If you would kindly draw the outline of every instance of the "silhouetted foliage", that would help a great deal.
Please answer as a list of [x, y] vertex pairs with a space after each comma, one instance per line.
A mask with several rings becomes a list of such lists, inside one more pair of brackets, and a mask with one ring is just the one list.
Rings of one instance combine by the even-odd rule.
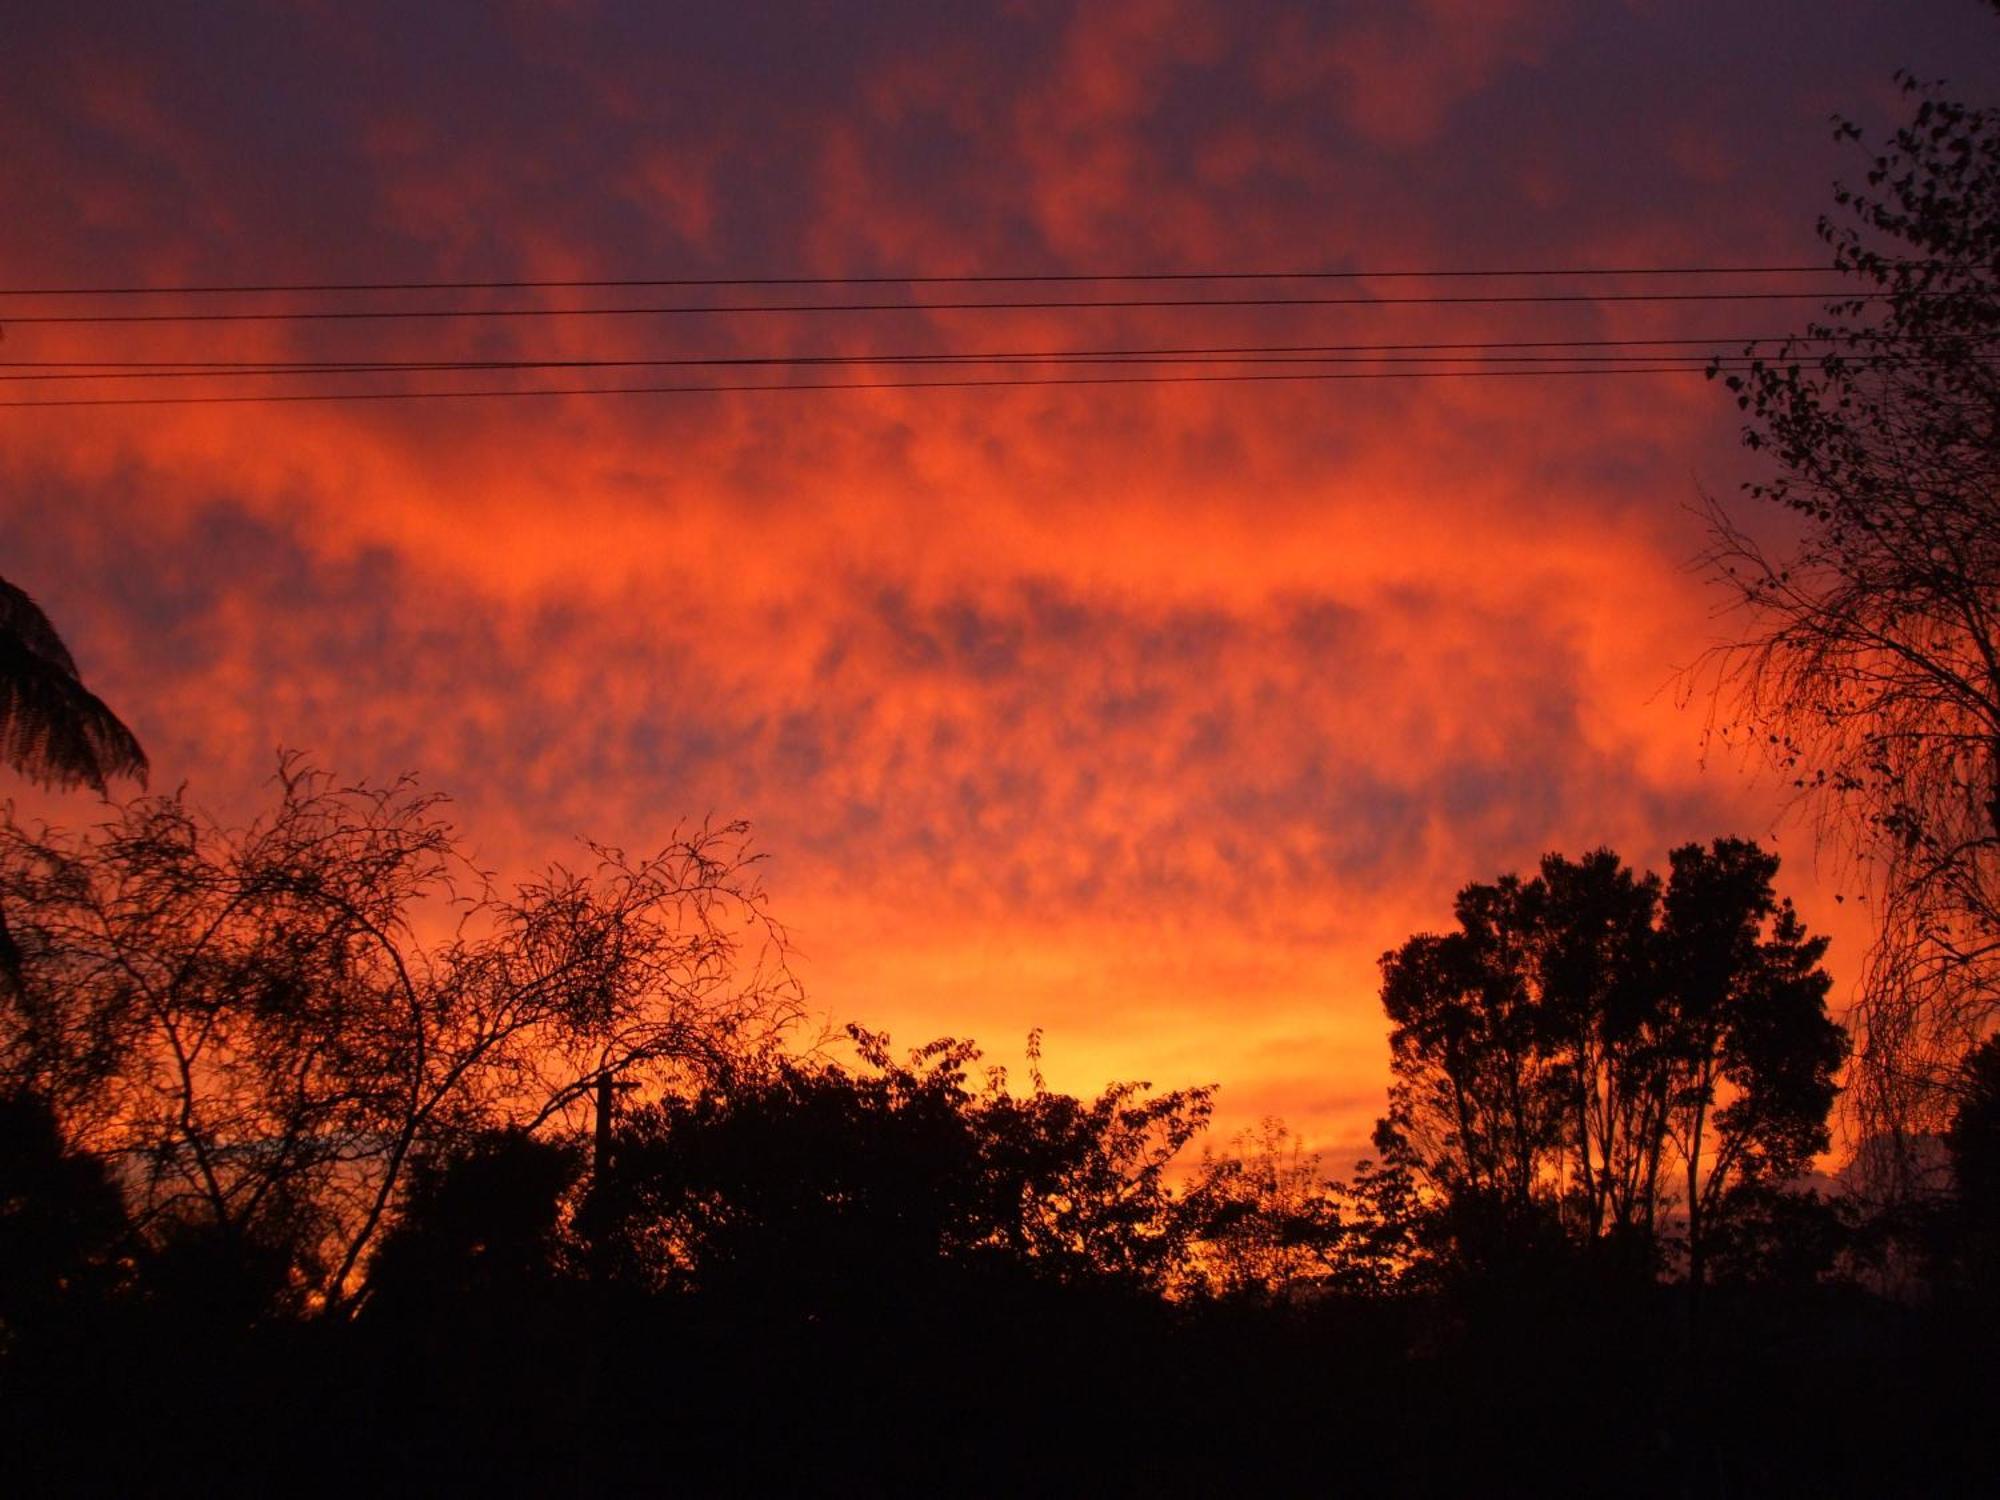
[[1037, 1087], [1017, 1097], [997, 1069], [975, 1090], [967, 1075], [980, 1053], [969, 1043], [941, 1039], [896, 1060], [885, 1037], [852, 1028], [861, 1067], [783, 1057], [732, 1070], [690, 1095], [671, 1096], [633, 1112], [617, 1136], [610, 1216], [620, 1227], [620, 1264], [647, 1284], [795, 1306], [802, 1316], [865, 1308], [891, 1288], [910, 1293], [949, 1267], [998, 1266], [1055, 1282], [1114, 1282], [1157, 1291], [1177, 1274], [1188, 1234], [1164, 1176], [1166, 1166], [1207, 1119], [1208, 1090], [1181, 1090], [1148, 1098], [1144, 1085], [1115, 1085], [1090, 1102]]
[[1031, 1091], [1010, 1094], [1003, 1074], [993, 1073], [979, 1108], [990, 1171], [1021, 1208], [999, 1224], [1003, 1246], [1058, 1280], [1081, 1282], [1109, 1280], [1130, 1288], [1160, 1292], [1173, 1284], [1187, 1250], [1191, 1227], [1178, 1205], [1166, 1173], [1181, 1151], [1208, 1123], [1213, 1108], [1213, 1086], [1182, 1088], [1152, 1096], [1146, 1082], [1115, 1083], [1088, 1100], [1048, 1089], [1039, 1073], [1039, 1036], [1031, 1037]]
[[1826, 1278], [1854, 1244], [1856, 1228], [1840, 1202], [1812, 1191], [1795, 1191], [1763, 1180], [1732, 1185], [1722, 1196], [1713, 1217], [1706, 1254], [1707, 1274], [1719, 1285], [1806, 1290]]
[[795, 1305], [804, 1312], [825, 1313], [829, 1302], [865, 1301], [972, 1250], [990, 1231], [996, 1205], [986, 1182], [963, 1066], [974, 1053], [967, 1044], [939, 1043], [900, 1063], [855, 1074], [828, 1062], [780, 1059], [718, 1079], [690, 1096], [669, 1098], [633, 1111], [618, 1134], [612, 1187], [624, 1269], [650, 1285]]
[[1460, 892], [1454, 933], [1417, 936], [1383, 958], [1383, 1005], [1393, 1025], [1391, 1109], [1377, 1135], [1386, 1162], [1409, 1170], [1425, 1206], [1417, 1237], [1475, 1275], [1525, 1254], [1536, 1259], [1572, 1243], [1646, 1273], [1655, 1268], [1671, 1209], [1684, 1233], [1690, 1277], [1699, 1283], [1712, 1224], [1753, 1200], [1738, 1189], [1774, 1189], [1801, 1173], [1828, 1143], [1826, 1121], [1847, 1044], [1826, 1010], [1825, 939], [1813, 938], [1771, 888], [1778, 860], [1742, 840], [1675, 849], [1670, 880], [1636, 876], [1606, 850], [1574, 863], [1552, 854], [1532, 881], [1510, 876]]
[[186, 1337], [227, 1337], [262, 1325], [301, 1317], [310, 1305], [306, 1287], [323, 1271], [298, 1228], [276, 1213], [244, 1224], [172, 1217], [155, 1226], [138, 1264], [137, 1292], [169, 1327]]
[[2000, 1036], [1990, 1038], [1971, 1051], [1963, 1065], [1963, 1091], [1946, 1138], [1953, 1168], [1956, 1194], [1975, 1223], [2000, 1231]]
[[561, 1277], [575, 1259], [566, 1231], [565, 1205], [585, 1169], [581, 1148], [573, 1142], [540, 1139], [516, 1128], [502, 1128], [458, 1141], [414, 1161], [398, 1218], [382, 1240], [370, 1266], [369, 1291], [372, 1306], [412, 1307], [433, 1299], [510, 1301], [529, 1288]]
[[1941, 1255], [1943, 1275], [1995, 1310], [2000, 1308], [2000, 1035], [1987, 1039], [1967, 1055], [1960, 1071], [1959, 1100], [1945, 1137], [1952, 1173], [1952, 1191], [1943, 1216]]
[[44, 612], [22, 589], [0, 578], [0, 759], [31, 780], [59, 787], [87, 785], [102, 793], [113, 776], [131, 776], [143, 785], [148, 769], [147, 758], [133, 734], [83, 683], [72, 656]]
[[796, 988], [783, 968], [783, 936], [765, 914], [741, 827], [698, 831], [644, 861], [593, 845], [588, 870], [557, 868], [507, 891], [465, 860], [435, 798], [408, 783], [347, 787], [286, 760], [273, 812], [241, 829], [220, 828], [177, 795], [136, 800], [82, 835], [0, 821], [0, 895], [17, 948], [16, 982], [0, 994], [0, 1084], [50, 1100], [67, 1140], [114, 1159], [142, 1230], [157, 1239], [212, 1229], [214, 1245], [284, 1254], [301, 1289], [337, 1302], [350, 1293], [415, 1161], [499, 1125], [582, 1124], [596, 1079], [607, 1071], [666, 1082], [769, 1039], [798, 1013]]
[[123, 1279], [120, 1257], [129, 1252], [129, 1229], [122, 1196], [99, 1159], [67, 1148], [53, 1110], [38, 1097], [17, 1093], [0, 1096], [0, 1352], [25, 1330], [47, 1332], [82, 1302], [104, 1297]]
[[1378, 1121], [1372, 1140], [1381, 1159], [1361, 1160], [1350, 1183], [1335, 1185], [1336, 1196], [1345, 1204], [1343, 1232], [1331, 1270], [1330, 1283], [1344, 1293], [1378, 1299], [1434, 1289], [1436, 1217], [1390, 1121]]
[[1319, 1157], [1303, 1148], [1280, 1119], [1266, 1118], [1255, 1132], [1240, 1132], [1226, 1155], [1205, 1151], [1199, 1174], [1187, 1191], [1185, 1211], [1193, 1217], [1195, 1235], [1190, 1272], [1193, 1284], [1208, 1295], [1276, 1301], [1331, 1286], [1341, 1269], [1348, 1230], [1342, 1219], [1337, 1185], [1321, 1177]]
[[1821, 219], [1819, 233], [1857, 289], [1799, 337], [1758, 355], [1751, 372], [1726, 378], [1750, 421], [1745, 441], [1776, 464], [1773, 478], [1745, 488], [1791, 512], [1797, 541], [1775, 552], [1714, 504], [1712, 569], [1743, 611], [1744, 635], [1718, 659], [1748, 729], [1819, 810], [1821, 833], [1861, 859], [1875, 898], [1879, 934], [1856, 1015], [1863, 1131], [1886, 1138], [1941, 1128], [1955, 1062], [2000, 1013], [2000, 640], [1994, 621], [2000, 590], [2000, 346], [2000, 115], [1943, 99], [1904, 78], [1916, 111], [1869, 166], [1865, 187], [1835, 194], [1851, 223]]

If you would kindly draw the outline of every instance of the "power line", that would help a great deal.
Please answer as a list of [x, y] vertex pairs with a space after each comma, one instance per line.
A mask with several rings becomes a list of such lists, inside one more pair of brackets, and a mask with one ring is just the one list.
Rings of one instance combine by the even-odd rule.
[[[0, 409], [380, 402], [418, 400], [512, 399], [559, 396], [666, 395], [1085, 386], [1504, 378], [1589, 377], [1706, 373], [1707, 365], [1684, 363], [1676, 365], [1515, 369], [1273, 372], [1072, 376], [1024, 379], [1000, 377], [934, 380], [840, 381], [784, 383], [704, 383], [610, 386], [537, 387], [502, 389], [340, 392], [304, 392], [222, 395], [0, 399]], [[1723, 362], [1718, 369], [1749, 368]]]
[[1831, 268], [1823, 264], [1799, 265], [1390, 269], [1270, 269], [1246, 271], [1051, 272], [802, 276], [577, 278], [210, 283], [163, 285], [0, 287], [0, 296], [27, 297], [463, 291], [830, 286], [1150, 283], [1542, 278], [1718, 276], [1819, 274]]
[[[252, 365], [218, 368], [41, 370], [30, 373], [0, 372], [0, 382], [215, 380], [351, 375], [533, 372], [537, 371], [739, 367], [802, 368], [896, 366], [959, 367], [1052, 365], [1062, 367], [1129, 365], [1498, 365], [1587, 364], [1606, 368], [1671, 360], [1686, 368], [1706, 369], [1716, 355], [1671, 353], [1593, 354], [1572, 352], [1551, 354], [1476, 353], [1456, 355], [1334, 354], [1256, 354], [1182, 355], [1138, 353], [1081, 355], [1057, 359], [1025, 355], [956, 355], [730, 358], [603, 359], [558, 361], [418, 361], [335, 364]], [[1729, 369], [1747, 369], [1750, 365], [1731, 355], [1726, 362]]]
[[[1577, 356], [1555, 355], [1487, 356], [1387, 356], [1273, 355], [1183, 357], [1109, 356], [1058, 361], [1007, 360], [976, 357], [948, 357], [919, 361], [859, 357], [851, 360], [714, 362], [754, 364], [782, 368], [862, 367], [919, 363], [931, 368], [1044, 365], [1060, 368], [1123, 366], [1348, 365], [1446, 365], [1475, 363], [1506, 366], [1574, 363]], [[500, 373], [549, 369], [600, 370], [703, 366], [712, 362], [696, 360], [605, 360], [572, 362], [500, 364], [472, 362], [459, 363], [308, 366], [227, 370], [164, 370], [128, 372], [74, 371], [39, 373], [0, 373], [0, 383], [261, 379], [390, 374]], [[1592, 356], [1592, 364], [1608, 368], [1674, 357], [1685, 368], [1704, 369], [1710, 362], [1706, 355], [1666, 356], [1640, 354]]]
[[[1787, 343], [1783, 335], [1752, 338], [1682, 338], [1247, 345], [1140, 346], [1017, 350], [745, 355], [684, 355], [515, 359], [389, 358], [349, 360], [0, 360], [0, 382], [144, 381], [392, 374], [487, 373], [683, 368], [958, 367], [992, 365], [1238, 365], [1291, 364], [1420, 365], [1634, 364], [1666, 360], [1703, 366], [1713, 359], [1745, 359], [1758, 343]], [[1790, 339], [1791, 344], [1839, 345], [1843, 339]]]
[[256, 370], [438, 369], [443, 368], [526, 369], [645, 365], [734, 365], [844, 363], [913, 363], [947, 361], [1064, 360], [1120, 356], [1270, 355], [1466, 351], [1468, 356], [1499, 350], [1574, 350], [1683, 347], [1739, 350], [1758, 344], [1818, 345], [1851, 342], [1847, 338], [1776, 335], [1746, 336], [1280, 344], [1188, 345], [898, 353], [698, 356], [493, 360], [313, 360], [249, 359], [224, 360], [142, 359], [0, 359], [0, 369], [231, 371]]
[[1505, 365], [1572, 364], [1583, 358], [1607, 368], [1671, 358], [1690, 368], [1706, 368], [1709, 355], [1624, 354], [1588, 356], [1569, 354], [1529, 355], [1356, 355], [1298, 354], [1186, 356], [1136, 355], [1093, 355], [1057, 360], [1020, 356], [862, 356], [815, 359], [660, 359], [492, 362], [405, 362], [369, 364], [254, 366], [226, 369], [72, 370], [29, 373], [0, 373], [0, 382], [65, 381], [138, 381], [204, 379], [284, 378], [329, 375], [528, 372], [546, 370], [595, 370], [705, 367], [817, 368], [921, 365], [927, 367], [1050, 365], [1061, 367], [1120, 365], [1240, 365], [1249, 364], [1380, 365], [1501, 364]]
[[111, 313], [0, 315], [0, 326], [192, 324], [509, 319], [674, 315], [737, 315], [973, 311], [1024, 311], [1322, 307], [1487, 306], [1581, 304], [1664, 304], [1767, 301], [1880, 301], [1888, 294], [1858, 294], [1846, 289], [1806, 291], [1607, 293], [1547, 293], [1366, 297], [1124, 298], [1047, 300], [613, 305], [578, 308], [520, 307], [497, 308], [337, 309], [153, 313]]
[[[656, 359], [653, 363], [725, 364], [879, 362], [924, 362], [951, 359], [992, 360], [1057, 360], [1116, 355], [1176, 356], [1440, 351], [1555, 350], [1684, 346], [1740, 348], [1765, 343], [1821, 344], [1843, 342], [1832, 338], [1810, 338], [1781, 335], [1747, 336], [1341, 343], [1189, 345], [871, 354], [683, 356]], [[554, 368], [649, 362], [644, 360], [578, 358], [468, 361], [324, 360], [239, 359], [233, 360], [133, 359], [71, 359], [0, 360], [0, 369], [160, 369], [210, 371], [257, 369], [429, 368], [460, 364], [485, 368]]]

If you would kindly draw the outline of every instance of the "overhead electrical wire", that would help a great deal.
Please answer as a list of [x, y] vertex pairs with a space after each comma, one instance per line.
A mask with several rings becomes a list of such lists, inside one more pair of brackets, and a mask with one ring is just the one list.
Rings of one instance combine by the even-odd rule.
[[962, 285], [1298, 281], [1712, 276], [1822, 274], [1831, 268], [1822, 263], [1731, 266], [1387, 269], [1268, 269], [1243, 271], [1055, 272], [708, 277], [664, 277], [212, 283], [141, 285], [0, 287], [0, 297], [283, 294], [425, 291], [552, 290], [813, 286]]
[[[355, 370], [534, 369], [685, 365], [696, 366], [1036, 361], [1138, 358], [1426, 353], [1442, 359], [1485, 357], [1496, 351], [1529, 350], [1585, 351], [1614, 348], [1649, 349], [1680, 347], [1736, 351], [1762, 344], [1803, 346], [1842, 343], [1843, 339], [1778, 334], [1749, 336], [1273, 344], [1184, 345], [892, 353], [737, 355], [691, 355], [651, 358], [629, 357], [451, 360], [440, 359], [314, 360], [248, 359], [233, 360], [145, 359], [0, 359], [0, 370], [24, 369], [212, 373]], [[1613, 358], [1578, 352], [1577, 358]]]
[[[214, 380], [347, 375], [481, 373], [631, 369], [768, 367], [775, 369], [878, 366], [931, 368], [1046, 365], [1061, 368], [1132, 365], [1202, 366], [1207, 365], [1503, 365], [1508, 366], [1579, 365], [1608, 368], [1674, 361], [1672, 368], [1704, 369], [1716, 362], [1713, 355], [1656, 353], [1630, 354], [1505, 354], [1421, 355], [1253, 354], [1182, 356], [1147, 354], [1105, 354], [1054, 359], [1031, 356], [958, 355], [718, 358], [611, 359], [535, 361], [438, 361], [183, 368], [0, 372], [0, 382]], [[1749, 364], [1732, 357], [1727, 363], [1747, 369]]]
[[1738, 349], [1756, 344], [1823, 344], [1839, 340], [1781, 335], [1745, 336], [1341, 343], [1186, 345], [872, 354], [680, 356], [656, 359], [618, 358], [451, 360], [194, 360], [165, 358], [122, 360], [90, 359], [0, 359], [0, 369], [188, 370], [194, 372], [289, 369], [431, 369], [444, 368], [519, 369], [590, 367], [639, 364], [741, 365], [840, 363], [914, 363], [948, 361], [1065, 360], [1119, 356], [1171, 357], [1436, 352], [1441, 357], [1452, 357], [1447, 351], [1465, 351], [1467, 357], [1498, 350], [1578, 350], [1683, 346]]
[[[1524, 338], [1417, 342], [1120, 344], [1020, 349], [778, 353], [637, 352], [529, 357], [399, 354], [250, 358], [85, 356], [0, 359], [0, 380], [23, 392], [0, 401], [0, 408], [490, 399], [571, 396], [1328, 381], [1714, 373], [1754, 368], [1753, 361], [1837, 351], [1852, 338], [1792, 334], [1739, 337]], [[1386, 309], [1816, 301], [1859, 303], [1885, 300], [1888, 294], [1840, 288], [1412, 292], [1400, 294], [1305, 294], [1294, 288], [1255, 295], [1103, 295], [1123, 284], [1700, 277], [1825, 275], [1824, 265], [1701, 266], [1486, 269], [1173, 271], [994, 274], [214, 283], [160, 286], [0, 287], [0, 302], [38, 298], [452, 293], [669, 287], [692, 288], [1018, 286], [1095, 286], [1092, 295], [931, 300], [680, 301], [656, 304], [538, 305], [307, 306], [148, 310], [0, 311], [0, 329], [254, 324], [395, 323], [459, 320], [818, 314], [1213, 311], [1316, 307]], [[647, 370], [768, 372], [772, 379], [411, 388], [393, 377], [494, 376]], [[239, 382], [307, 379], [342, 383], [310, 390], [242, 390]], [[873, 371], [858, 378], [784, 379], [786, 372]], [[175, 382], [185, 394], [140, 395], [133, 388]], [[389, 377], [389, 385], [354, 390], [346, 380]], [[95, 386], [89, 394], [56, 394], [52, 383]]]
[[1645, 366], [1503, 368], [1499, 369], [1240, 372], [1049, 377], [1028, 379], [1001, 377], [929, 380], [836, 381], [493, 388], [452, 390], [309, 392], [0, 399], [0, 408], [118, 407], [330, 403], [540, 398], [566, 396], [663, 395], [1046, 387], [1102, 385], [1168, 385], [1273, 382], [1403, 381], [1490, 378], [1602, 377], [1673, 374], [1705, 374], [1711, 368], [1725, 371], [1750, 368], [1748, 361]]
[[1888, 294], [1853, 292], [1850, 288], [1786, 291], [1535, 293], [1465, 295], [1024, 299], [994, 301], [637, 304], [577, 307], [296, 309], [260, 311], [0, 314], [0, 326], [216, 324], [666, 316], [696, 316], [945, 312], [1050, 311], [1312, 307], [1370, 307], [1727, 303], [1761, 301], [1879, 301]]
[[[1712, 361], [1745, 359], [1758, 344], [1839, 345], [1839, 339], [1664, 338], [1253, 345], [1132, 346], [1018, 350], [803, 354], [630, 356], [522, 359], [198, 360], [0, 360], [0, 383], [107, 381], [125, 385], [155, 381], [262, 379], [395, 374], [500, 373], [648, 369], [791, 369], [891, 367], [943, 368], [993, 366], [1213, 365], [1524, 366], [1547, 365], [1620, 366], [1672, 362], [1675, 367], [1706, 368]], [[1691, 346], [1701, 353], [1676, 352]]]
[[567, 370], [745, 367], [800, 368], [899, 366], [940, 367], [1050, 365], [1058, 367], [1125, 365], [1301, 365], [1576, 364], [1580, 359], [1610, 367], [1675, 359], [1688, 368], [1706, 368], [1709, 356], [1653, 354], [1443, 355], [1347, 355], [1301, 354], [1179, 356], [1106, 354], [1059, 359], [977, 355], [724, 358], [606, 359], [563, 361], [463, 361], [285, 365], [224, 368], [0, 372], [0, 382], [75, 381], [143, 382], [151, 380], [289, 378], [323, 375], [498, 373]]

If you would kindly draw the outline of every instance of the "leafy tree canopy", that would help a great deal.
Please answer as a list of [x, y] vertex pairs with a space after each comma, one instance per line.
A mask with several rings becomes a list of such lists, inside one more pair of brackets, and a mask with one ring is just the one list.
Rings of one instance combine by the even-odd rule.
[[1725, 839], [1673, 850], [1670, 877], [1638, 876], [1608, 850], [1573, 861], [1551, 854], [1531, 880], [1510, 875], [1460, 891], [1454, 932], [1418, 935], [1383, 957], [1383, 1005], [1393, 1026], [1391, 1111], [1377, 1132], [1388, 1165], [1406, 1170], [1427, 1209], [1431, 1252], [1470, 1266], [1544, 1242], [1601, 1247], [1651, 1268], [1671, 1227], [1685, 1234], [1691, 1275], [1700, 1278], [1707, 1234], [1749, 1188], [1781, 1188], [1829, 1145], [1826, 1121], [1848, 1046], [1826, 1009], [1825, 939], [1813, 937], [1771, 887], [1779, 861], [1750, 842]]

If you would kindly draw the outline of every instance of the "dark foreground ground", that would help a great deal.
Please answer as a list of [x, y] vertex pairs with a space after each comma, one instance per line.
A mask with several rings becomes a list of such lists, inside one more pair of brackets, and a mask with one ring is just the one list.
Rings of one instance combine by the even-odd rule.
[[1839, 1287], [1785, 1297], [1711, 1292], [1696, 1346], [1679, 1292], [1619, 1308], [1591, 1307], [1559, 1288], [1479, 1299], [1324, 1300], [1290, 1307], [1182, 1306], [997, 1276], [926, 1287], [852, 1287], [836, 1309], [802, 1316], [780, 1299], [614, 1298], [571, 1283], [495, 1299], [370, 1308], [350, 1323], [270, 1321], [218, 1340], [213, 1319], [162, 1305], [103, 1309], [13, 1348], [1, 1365], [8, 1492], [19, 1494], [426, 1493], [1233, 1494], [1980, 1495], [2000, 1487], [2000, 1393], [1991, 1310], [1970, 1302], [1912, 1308]]

